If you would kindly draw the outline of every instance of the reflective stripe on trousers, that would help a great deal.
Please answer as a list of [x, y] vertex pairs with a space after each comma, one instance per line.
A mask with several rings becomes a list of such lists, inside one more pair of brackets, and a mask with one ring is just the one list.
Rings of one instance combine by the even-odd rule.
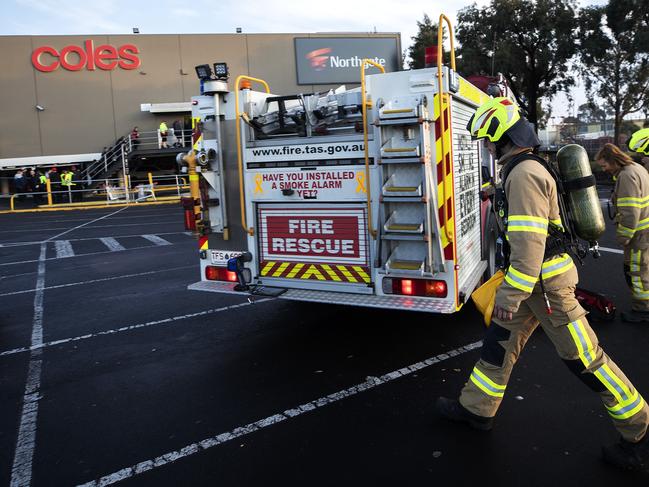
[[503, 397], [506, 385], [497, 384], [490, 379], [476, 366], [473, 370], [471, 374], [470, 379], [476, 386], [486, 394], [495, 397]]
[[[511, 321], [494, 320], [484, 339], [481, 355], [460, 395], [460, 403], [472, 413], [484, 417], [493, 417], [497, 412], [508, 386], [509, 379], [514, 366], [528, 339], [539, 324], [553, 343], [557, 353], [574, 373], [589, 387], [598, 393], [616, 429], [627, 441], [638, 441], [644, 436], [649, 425], [649, 408], [640, 394], [620, 369], [606, 354], [599, 345], [597, 337], [588, 323], [583, 310], [574, 296], [574, 287], [547, 291], [553, 311], [552, 315], [547, 314], [543, 297], [540, 293], [534, 293], [527, 299], [523, 301]], [[572, 412], [566, 409], [566, 414], [588, 414], [587, 410]], [[558, 376], [548, 376], [548, 380], [571, 380]], [[555, 397], [554, 401], [563, 402], [563, 397]]]
[[640, 250], [631, 250], [630, 253], [631, 286], [633, 297], [639, 300], [649, 300], [649, 291], [645, 290], [643, 285], [641, 273], [642, 251]]
[[[625, 419], [629, 418], [640, 411], [643, 407], [644, 401], [636, 390], [633, 394], [629, 388], [615, 373], [609, 366], [605, 364], [595, 370], [594, 374], [606, 388], [617, 399], [617, 404], [611, 407], [606, 406], [609, 413], [614, 419]], [[591, 364], [595, 361], [596, 353], [583, 323], [581, 319], [570, 323], [567, 326], [579, 353], [579, 357], [587, 369], [590, 368]]]

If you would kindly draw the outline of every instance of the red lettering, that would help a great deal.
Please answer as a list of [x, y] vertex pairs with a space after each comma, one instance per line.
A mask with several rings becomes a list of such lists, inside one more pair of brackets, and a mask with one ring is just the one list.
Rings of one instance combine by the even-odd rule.
[[94, 49], [94, 44], [92, 40], [86, 40], [84, 44], [85, 44], [85, 51], [87, 55], [86, 69], [94, 72], [95, 68]]
[[[66, 46], [61, 50], [60, 57], [60, 63], [63, 68], [67, 70], [74, 71], [80, 71], [85, 65], [87, 60], [87, 56], [85, 52], [81, 47], [77, 46]], [[68, 58], [69, 54], [73, 54], [72, 53], [76, 54], [79, 58], [76, 64], [71, 64]]]
[[[84, 68], [93, 72], [97, 67], [102, 70], [114, 70], [117, 66], [125, 70], [133, 70], [139, 68], [141, 64], [138, 47], [132, 44], [125, 44], [118, 48], [110, 45], [101, 45], [95, 48], [93, 40], [84, 40], [84, 47], [72, 45], [64, 47], [60, 52], [51, 46], [42, 46], [35, 49], [31, 56], [32, 65], [41, 72], [53, 72], [60, 66], [69, 71], [79, 71]], [[44, 55], [52, 56], [53, 60], [43, 59]]]
[[[103, 70], [113, 70], [117, 65], [117, 51], [114, 46], [106, 45], [101, 45], [96, 48], [94, 52], [95, 56], [95, 60], [97, 67]], [[106, 63], [103, 61], [110, 61], [112, 62]]]
[[119, 61], [119, 67], [125, 70], [130, 70], [137, 69], [141, 63], [140, 58], [136, 55], [139, 54], [139, 50], [136, 45], [130, 44], [125, 44], [119, 48], [119, 57], [123, 59]]
[[[51, 72], [57, 69], [60, 64], [58, 60], [59, 54], [55, 49], [49, 46], [43, 46], [34, 50], [31, 58], [33, 66], [38, 70], [42, 72]], [[44, 64], [41, 60], [42, 54], [49, 54], [56, 59], [49, 64]]]

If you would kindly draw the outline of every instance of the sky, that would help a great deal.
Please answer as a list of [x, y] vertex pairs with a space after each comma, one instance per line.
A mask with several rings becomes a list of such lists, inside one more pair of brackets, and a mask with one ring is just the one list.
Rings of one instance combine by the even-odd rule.
[[[194, 0], [185, 3], [165, 0], [114, 0], [106, 2], [71, 0], [2, 0], [3, 19], [0, 25], [0, 35], [129, 34], [137, 26], [142, 34], [181, 33], [234, 33], [239, 26], [244, 33], [375, 32], [401, 32], [402, 49], [407, 49], [417, 31], [417, 24], [426, 13], [435, 21], [442, 12], [439, 2], [419, 0], [403, 0], [398, 3], [393, 0], [329, 0], [310, 3], [303, 0]], [[490, 0], [445, 0], [443, 10], [455, 26], [457, 10], [475, 3], [482, 6], [489, 4]], [[552, 102], [553, 116], [569, 116], [567, 98], [559, 94]], [[576, 106], [585, 101], [585, 92], [579, 83], [573, 91]], [[579, 5], [604, 4], [607, 0], [578, 0]]]

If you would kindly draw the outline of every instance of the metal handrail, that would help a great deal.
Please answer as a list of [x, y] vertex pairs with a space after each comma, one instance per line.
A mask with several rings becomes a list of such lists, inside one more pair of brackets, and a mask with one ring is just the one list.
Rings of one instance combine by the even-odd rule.
[[[10, 195], [10, 211], [16, 211], [15, 206], [16, 197], [42, 195], [47, 197], [47, 204], [42, 206], [51, 207], [55, 205], [67, 205], [74, 206], [77, 202], [69, 201], [66, 203], [52, 203], [52, 195], [56, 194], [63, 195], [71, 195], [74, 193], [88, 193], [95, 196], [101, 197], [106, 196], [107, 204], [110, 204], [110, 192], [114, 195], [126, 195], [129, 203], [128, 196], [138, 194], [139, 190], [137, 186], [132, 189], [129, 177], [127, 186], [119, 186], [125, 182], [123, 178], [100, 179], [106, 186], [102, 189], [87, 188], [83, 189], [74, 189], [68, 188], [65, 184], [66, 189], [51, 191], [51, 183], [48, 178], [46, 185], [49, 191], [37, 191], [14, 193]], [[180, 198], [180, 191], [191, 188], [186, 179], [177, 175], [161, 175], [159, 176], [151, 176], [151, 179], [176, 181], [175, 183], [165, 184], [151, 183], [151, 193], [155, 200], [155, 191], [175, 191]], [[85, 184], [86, 180], [72, 180], [73, 185], [79, 184], [80, 185]], [[139, 198], [132, 198], [136, 203], [142, 200]], [[108, 183], [119, 183], [114, 187]], [[90, 203], [85, 201], [83, 204]]]
[[46, 192], [30, 192], [28, 193], [15, 193], [10, 196], [10, 209], [11, 211], [15, 211], [15, 205], [14, 201], [17, 196], [29, 195], [40, 194], [44, 195], [48, 195], [48, 193]]
[[239, 178], [240, 205], [241, 207], [241, 223], [244, 230], [247, 233], [251, 236], [254, 236], [254, 227], [247, 228], [247, 223], [244, 192], [243, 175], [243, 167], [241, 149], [241, 118], [239, 93], [240, 82], [243, 80], [253, 81], [261, 84], [265, 87], [266, 93], [270, 94], [270, 90], [269, 86], [264, 80], [243, 75], [237, 77], [235, 84], [235, 98], [236, 122], [236, 139], [237, 155]]
[[51, 206], [54, 204], [50, 202], [52, 194], [63, 194], [68, 195], [72, 193], [85, 192], [93, 191], [94, 190], [83, 189], [73, 190], [69, 190], [64, 190], [49, 191], [37, 192], [33, 192], [15, 193], [10, 196], [10, 210], [15, 212], [15, 205], [14, 201], [17, 196], [23, 196], [44, 195], [48, 197], [48, 204], [45, 206]]
[[376, 238], [377, 234], [377, 230], [373, 227], [371, 204], [371, 185], [369, 163], [368, 141], [367, 118], [367, 111], [368, 103], [366, 99], [365, 70], [367, 65], [371, 65], [378, 68], [383, 73], [385, 73], [385, 68], [375, 61], [368, 59], [363, 59], [361, 67], [361, 84], [362, 108], [364, 144], [365, 176], [368, 216], [369, 231], [373, 238]]
[[445, 95], [442, 82], [443, 54], [443, 21], [445, 21], [449, 30], [451, 52], [451, 70], [456, 71], [454, 46], [452, 25], [449, 19], [442, 13], [439, 18], [438, 29], [437, 75], [438, 79], [438, 104], [440, 121], [440, 125], [442, 132], [441, 136], [442, 168], [442, 184], [443, 200], [442, 223], [443, 229], [449, 243], [454, 239], [453, 231], [448, 229], [448, 218], [446, 209], [447, 199], [447, 174], [445, 156], [445, 137], [444, 135], [448, 128], [445, 123], [445, 119], [443, 115], [443, 110]]
[[[130, 133], [119, 138], [117, 142], [102, 153], [100, 159], [86, 166], [84, 170], [84, 176], [94, 179], [101, 179], [96, 177], [103, 173], [107, 173], [112, 166], [117, 163], [123, 163], [122, 158], [122, 151], [125, 156], [134, 150], [149, 149], [161, 149], [161, 138], [159, 129], [151, 131], [139, 132], [139, 139], [131, 139]], [[183, 128], [180, 134], [174, 134], [182, 148], [186, 146], [185, 140], [192, 130], [188, 128]]]

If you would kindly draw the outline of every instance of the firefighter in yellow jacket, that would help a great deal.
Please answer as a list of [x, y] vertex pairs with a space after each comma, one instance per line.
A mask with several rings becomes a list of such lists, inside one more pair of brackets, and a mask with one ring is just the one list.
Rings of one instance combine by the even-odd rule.
[[510, 375], [518, 357], [530, 336], [539, 324], [553, 343], [558, 354], [573, 373], [598, 394], [621, 437], [620, 442], [603, 449], [604, 459], [619, 467], [641, 469], [649, 467], [649, 408], [642, 397], [623, 373], [603, 351], [574, 294], [578, 278], [576, 269], [570, 256], [554, 244], [546, 244], [547, 236], [562, 225], [555, 179], [531, 151], [540, 144], [531, 124], [521, 115], [518, 106], [507, 98], [493, 98], [477, 109], [468, 126], [473, 137], [486, 140], [487, 147], [502, 167], [501, 173], [504, 189], [503, 204], [496, 205], [510, 250], [505, 280], [497, 291], [492, 323], [485, 335], [480, 359], [476, 364], [458, 400], [440, 397], [437, 402], [438, 413], [447, 419], [466, 423], [477, 429], [489, 430], [505, 393]]
[[[616, 215], [616, 239], [624, 248], [624, 273], [632, 294], [632, 306], [630, 311], [622, 313], [622, 320], [629, 322], [649, 322], [649, 174], [645, 168], [635, 162], [626, 154], [613, 144], [605, 144], [595, 158], [600, 167], [615, 178], [615, 185], [612, 197]], [[649, 134], [645, 143], [649, 145]]]

